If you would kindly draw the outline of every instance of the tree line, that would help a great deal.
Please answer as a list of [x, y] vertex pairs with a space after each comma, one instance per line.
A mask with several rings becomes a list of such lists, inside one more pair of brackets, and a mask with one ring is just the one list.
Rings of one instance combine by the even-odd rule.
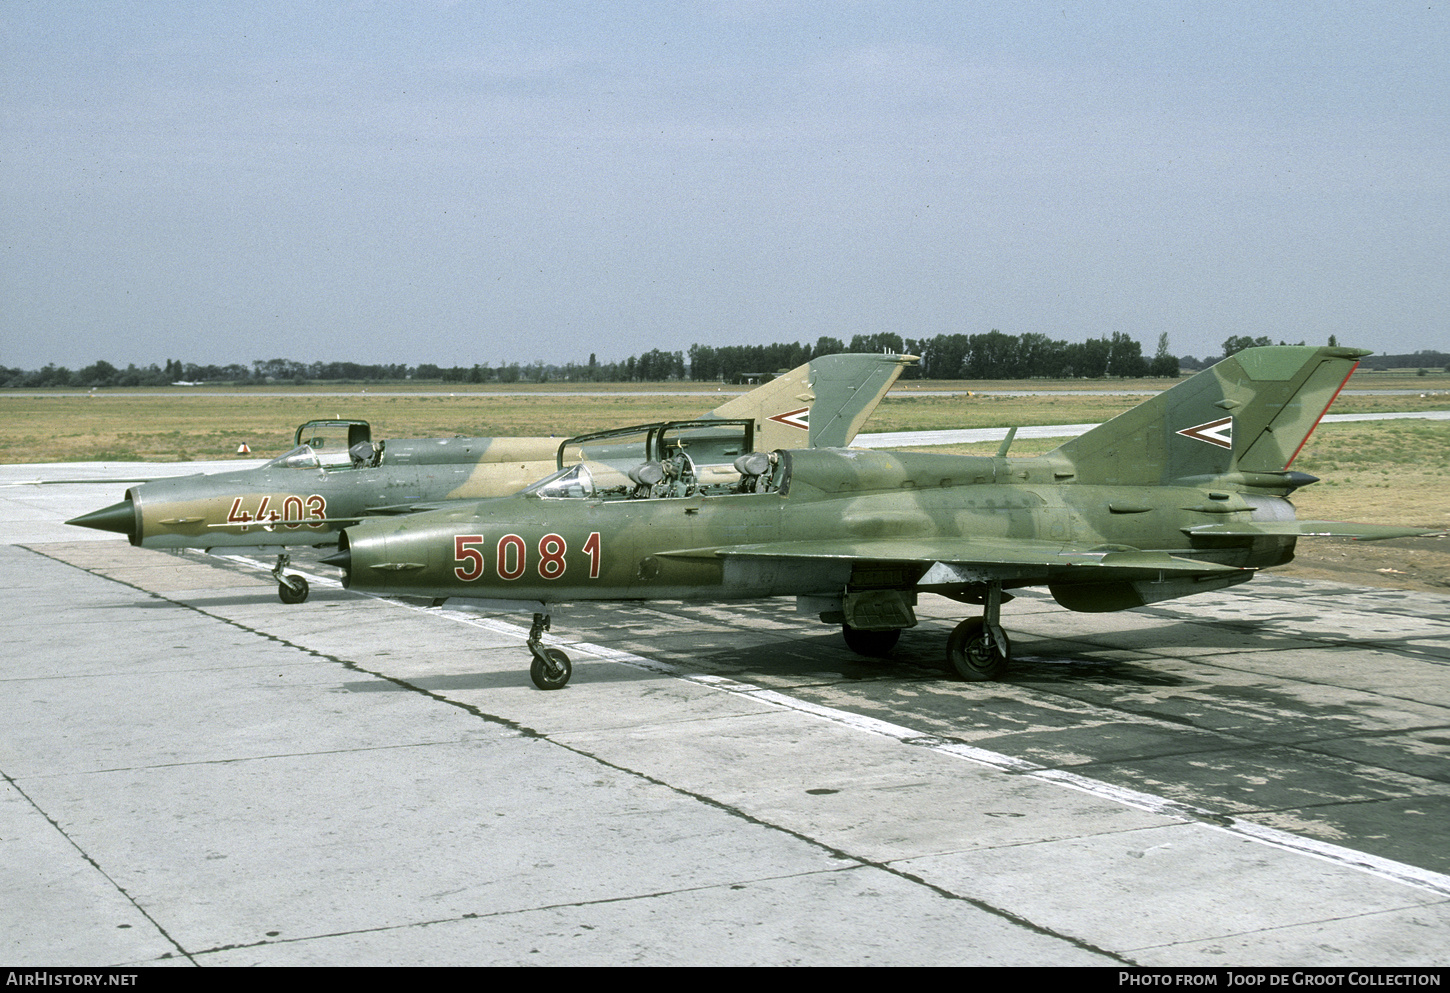
[[[855, 336], [848, 341], [823, 335], [816, 342], [718, 346], [695, 344], [682, 351], [653, 350], [621, 361], [601, 362], [591, 353], [587, 362], [455, 366], [324, 362], [303, 363], [280, 358], [220, 366], [169, 360], [163, 365], [117, 367], [103, 360], [75, 371], [52, 364], [33, 371], [0, 367], [0, 386], [18, 388], [163, 386], [178, 383], [253, 385], [325, 382], [394, 382], [416, 380], [455, 383], [593, 382], [738, 381], [791, 368], [817, 357], [846, 352], [915, 354], [921, 361], [903, 375], [907, 378], [950, 380], [1177, 377], [1183, 369], [1198, 369], [1246, 347], [1273, 343], [1267, 337], [1230, 336], [1222, 345], [1224, 355], [1202, 360], [1170, 354], [1167, 333], [1160, 335], [1154, 356], [1144, 356], [1140, 343], [1122, 332], [1081, 342], [1060, 341], [1040, 334], [1008, 335], [994, 329], [984, 334], [953, 334], [911, 340], [890, 332]], [[1366, 362], [1372, 367], [1450, 367], [1450, 356], [1439, 352], [1422, 352], [1407, 356], [1376, 356]]]

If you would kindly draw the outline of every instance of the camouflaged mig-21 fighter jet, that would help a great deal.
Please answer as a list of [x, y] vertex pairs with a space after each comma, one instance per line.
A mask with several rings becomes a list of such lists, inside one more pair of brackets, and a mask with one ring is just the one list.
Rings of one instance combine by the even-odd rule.
[[[815, 359], [691, 421], [638, 426], [564, 442], [552, 437], [460, 438], [373, 440], [366, 421], [312, 421], [298, 428], [295, 448], [257, 468], [153, 480], [127, 488], [123, 501], [73, 519], [68, 524], [126, 534], [132, 545], [148, 548], [271, 549], [289, 546], [335, 546], [340, 528], [374, 516], [406, 514], [442, 507], [456, 501], [511, 494], [554, 472], [567, 461], [586, 458], [635, 463], [651, 459], [646, 449], [667, 429], [676, 442], [696, 443], [726, 462], [761, 449], [848, 445], [914, 356], [840, 353]], [[285, 573], [290, 557], [283, 552], [273, 571], [283, 603], [301, 603], [310, 593], [304, 576]]]
[[719, 600], [795, 595], [799, 611], [841, 626], [848, 647], [864, 655], [884, 655], [913, 624], [917, 596], [929, 592], [983, 608], [953, 631], [946, 646], [949, 665], [967, 681], [1000, 678], [1012, 651], [999, 614], [1014, 589], [1045, 585], [1060, 605], [1075, 611], [1115, 611], [1245, 583], [1261, 569], [1290, 562], [1298, 538], [1317, 535], [1378, 539], [1428, 533], [1407, 528], [1297, 520], [1289, 495], [1316, 479], [1289, 466], [1366, 351], [1282, 345], [1244, 350], [1040, 457], [1009, 457], [1010, 434], [995, 457], [828, 449], [756, 452], [737, 459], [733, 479], [703, 478], [668, 447], [625, 473], [609, 462], [584, 461], [511, 497], [454, 504], [450, 509], [347, 527], [328, 563], [341, 566], [349, 590], [479, 600], [534, 611], [531, 677], [543, 690], [565, 686], [573, 669], [565, 652], [540, 644], [551, 604], [566, 601]]

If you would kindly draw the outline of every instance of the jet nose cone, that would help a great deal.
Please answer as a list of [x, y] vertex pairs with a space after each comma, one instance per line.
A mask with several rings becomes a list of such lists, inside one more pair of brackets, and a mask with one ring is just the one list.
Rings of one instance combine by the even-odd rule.
[[133, 502], [128, 499], [102, 509], [67, 520], [66, 524], [114, 532], [125, 535], [134, 542], [136, 538], [136, 516]]
[[344, 589], [351, 588], [351, 550], [345, 545], [336, 552], [320, 559], [322, 563], [339, 567], [343, 572], [342, 580]]

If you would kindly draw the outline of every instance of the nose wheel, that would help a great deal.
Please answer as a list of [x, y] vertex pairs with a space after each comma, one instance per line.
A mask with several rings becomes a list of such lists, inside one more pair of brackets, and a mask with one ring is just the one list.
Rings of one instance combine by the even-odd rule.
[[295, 574], [287, 575], [284, 571], [290, 564], [290, 554], [278, 554], [277, 562], [271, 572], [278, 582], [278, 598], [285, 604], [300, 604], [307, 600], [310, 592], [309, 584], [303, 576]]
[[546, 648], [541, 644], [542, 633], [550, 629], [550, 619], [548, 614], [535, 613], [527, 644], [533, 658], [530, 670], [531, 681], [541, 690], [555, 690], [563, 688], [572, 676], [572, 664], [567, 654], [558, 648]]

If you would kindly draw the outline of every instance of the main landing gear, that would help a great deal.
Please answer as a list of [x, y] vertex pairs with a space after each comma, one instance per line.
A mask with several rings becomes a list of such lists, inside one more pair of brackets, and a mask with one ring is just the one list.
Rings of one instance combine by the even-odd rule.
[[290, 564], [290, 554], [282, 553], [277, 556], [277, 561], [271, 572], [278, 582], [278, 595], [283, 604], [299, 604], [307, 600], [310, 592], [309, 584], [303, 576], [295, 574], [287, 575], [283, 572]]
[[947, 652], [948, 660], [954, 671], [965, 681], [983, 681], [1000, 679], [1004, 675], [1010, 661], [1010, 640], [1000, 625], [1001, 585], [994, 582], [988, 586], [983, 617], [966, 619], [954, 629], [948, 640]]
[[535, 613], [527, 644], [533, 658], [529, 674], [536, 687], [542, 690], [555, 690], [563, 688], [568, 682], [572, 674], [572, 664], [567, 654], [556, 648], [544, 648], [541, 643], [542, 633], [550, 629], [550, 618], [548, 614]]
[[[983, 616], [962, 621], [951, 633], [947, 646], [947, 659], [953, 671], [965, 681], [985, 681], [1001, 679], [1007, 670], [1011, 655], [1010, 639], [1000, 624], [1000, 611], [1003, 595], [1000, 583], [988, 585], [985, 596]], [[842, 624], [842, 633], [847, 646], [857, 654], [870, 657], [886, 657], [899, 640], [901, 629], [865, 630]]]
[[1010, 660], [1010, 642], [1005, 632], [998, 625], [991, 625], [983, 618], [970, 618], [958, 625], [949, 637], [947, 650], [948, 660], [956, 673], [965, 681], [984, 681], [1000, 679], [1005, 673]]

